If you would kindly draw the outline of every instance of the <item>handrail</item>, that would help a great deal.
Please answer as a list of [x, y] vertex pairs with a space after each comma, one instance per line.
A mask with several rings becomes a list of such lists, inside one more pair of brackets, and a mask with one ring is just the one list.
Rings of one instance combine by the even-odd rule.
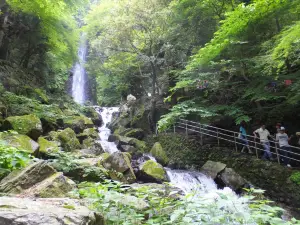
[[[236, 151], [238, 151], [237, 145], [241, 143], [242, 140], [238, 138], [239, 132], [228, 130], [222, 128], [216, 127], [209, 125], [183, 119], [180, 119], [173, 124], [173, 132], [176, 133], [176, 128], [184, 129], [187, 136], [189, 131], [199, 133], [201, 140], [201, 144], [203, 144], [203, 135], [209, 136], [217, 139], [219, 146], [220, 144], [220, 139], [235, 144]], [[271, 153], [277, 155], [277, 162], [280, 164], [282, 158], [286, 158], [295, 161], [300, 162], [300, 152], [300, 148], [295, 146], [290, 146], [290, 149], [295, 149], [299, 152], [295, 152], [279, 148], [278, 146], [278, 142], [271, 140], [269, 140]], [[264, 152], [264, 149], [257, 146], [261, 146], [261, 143], [256, 141], [258, 138], [250, 135], [246, 135], [248, 143], [254, 145], [250, 148], [255, 149], [256, 153], [256, 157], [259, 158], [258, 151]], [[158, 134], [158, 130], [156, 128], [156, 134]], [[276, 152], [271, 152], [272, 148]], [[289, 154], [284, 156], [283, 153]], [[297, 158], [290, 156], [298, 156]]]

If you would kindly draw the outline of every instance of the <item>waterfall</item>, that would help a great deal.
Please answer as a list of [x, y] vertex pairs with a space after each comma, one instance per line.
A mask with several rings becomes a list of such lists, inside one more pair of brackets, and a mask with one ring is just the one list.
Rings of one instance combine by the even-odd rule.
[[198, 195], [203, 195], [215, 190], [217, 190], [217, 186], [214, 181], [213, 179], [209, 178], [203, 174], [198, 172], [193, 171], [179, 170], [172, 170], [166, 167], [166, 171], [171, 184], [176, 187], [182, 190], [187, 194], [188, 193], [194, 192]]
[[99, 143], [100, 143], [104, 151], [110, 153], [110, 154], [115, 152], [119, 151], [116, 144], [113, 142], [108, 142], [108, 139], [111, 133], [111, 131], [107, 126], [111, 121], [114, 113], [120, 112], [118, 107], [100, 107], [96, 106], [94, 107], [98, 114], [101, 115], [103, 121], [103, 125], [102, 126], [98, 128], [98, 131], [100, 139]]
[[72, 92], [72, 96], [75, 102], [82, 104], [86, 101], [86, 92], [85, 88], [87, 80], [87, 75], [85, 70], [84, 65], [86, 61], [87, 47], [87, 42], [84, 33], [81, 37], [80, 44], [78, 52], [78, 57], [79, 61], [75, 64], [73, 72]]

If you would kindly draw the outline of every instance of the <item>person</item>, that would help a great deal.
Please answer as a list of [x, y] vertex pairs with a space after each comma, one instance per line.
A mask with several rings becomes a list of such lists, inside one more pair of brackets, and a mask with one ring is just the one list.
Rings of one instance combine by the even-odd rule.
[[259, 135], [260, 141], [264, 148], [264, 153], [262, 159], [267, 160], [265, 159], [273, 160], [271, 151], [270, 150], [270, 143], [268, 138], [271, 137], [271, 136], [268, 130], [266, 129], [264, 124], [262, 124], [261, 127], [253, 132], [255, 138], [257, 138], [257, 134]]
[[287, 167], [291, 167], [289, 163], [289, 161], [290, 161], [288, 157], [290, 149], [290, 147], [289, 143], [288, 143], [290, 139], [286, 133], [285, 134], [285, 129], [284, 127], [280, 127], [279, 133], [276, 134], [276, 142], [280, 143], [279, 144], [280, 149], [279, 151], [281, 162], [282, 160]]
[[251, 154], [253, 153], [250, 148], [249, 145], [247, 138], [247, 135], [245, 127], [246, 127], [246, 122], [244, 121], [242, 121], [240, 125], [240, 127], [239, 132], [240, 130], [240, 135], [239, 135], [241, 140], [243, 143], [243, 147], [241, 151], [243, 154], [245, 149], [246, 148], [247, 148], [250, 155]]

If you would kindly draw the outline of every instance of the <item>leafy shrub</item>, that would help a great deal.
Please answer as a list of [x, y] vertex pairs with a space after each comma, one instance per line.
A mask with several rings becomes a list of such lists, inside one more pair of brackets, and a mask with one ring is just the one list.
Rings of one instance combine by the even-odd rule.
[[[170, 224], [174, 225], [195, 224], [203, 224], [207, 225], [220, 224], [233, 224], [240, 225], [244, 224], [269, 225], [283, 225], [300, 224], [298, 220], [285, 221], [277, 216], [284, 211], [278, 207], [270, 206], [270, 201], [262, 199], [261, 194], [265, 191], [251, 189], [247, 195], [241, 197], [236, 195], [231, 189], [227, 188], [220, 190], [210, 192], [202, 196], [197, 195], [197, 193], [191, 193], [178, 199], [174, 198], [174, 192], [170, 192], [166, 191], [162, 193], [147, 186], [143, 186], [131, 192], [129, 188], [118, 182], [111, 182], [107, 180], [103, 183], [81, 183], [78, 190], [72, 192], [78, 197], [92, 199], [91, 208], [100, 212], [104, 215], [107, 224], [139, 225], [142, 224]], [[131, 194], [138, 199], [145, 201], [148, 205], [147, 209], [140, 210], [135, 206], [125, 204], [122, 197], [121, 193], [127, 195]]]
[[292, 174], [290, 178], [290, 180], [299, 185], [300, 185], [300, 172], [296, 172]]
[[0, 178], [5, 176], [8, 173], [16, 169], [19, 169], [25, 167], [29, 162], [32, 158], [32, 157], [28, 151], [19, 149], [14, 147], [8, 146], [2, 143], [0, 143]]

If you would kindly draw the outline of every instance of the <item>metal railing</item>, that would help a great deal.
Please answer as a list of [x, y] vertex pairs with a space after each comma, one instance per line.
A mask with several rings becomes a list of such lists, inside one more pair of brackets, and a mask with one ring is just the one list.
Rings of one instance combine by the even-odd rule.
[[[200, 134], [200, 142], [203, 146], [203, 140], [204, 136], [212, 137], [217, 139], [218, 146], [220, 146], [220, 141], [224, 141], [228, 142], [233, 143], [236, 151], [238, 151], [238, 145], [244, 145], [243, 140], [239, 138], [239, 132], [224, 129], [197, 122], [181, 119], [180, 119], [175, 123], [174, 123], [172, 128], [169, 128], [175, 133], [184, 131], [187, 136], [191, 132]], [[300, 148], [295, 146], [290, 146], [288, 151], [279, 147], [277, 142], [273, 140], [269, 140], [271, 153], [276, 155], [277, 161], [279, 165], [284, 158], [288, 159], [292, 162], [300, 163]], [[245, 135], [247, 136], [247, 140], [249, 144], [250, 149], [255, 149], [256, 158], [260, 158], [260, 154], [265, 151], [259, 139], [255, 137], [250, 135]], [[158, 130], [156, 128], [156, 134], [158, 134]]]

